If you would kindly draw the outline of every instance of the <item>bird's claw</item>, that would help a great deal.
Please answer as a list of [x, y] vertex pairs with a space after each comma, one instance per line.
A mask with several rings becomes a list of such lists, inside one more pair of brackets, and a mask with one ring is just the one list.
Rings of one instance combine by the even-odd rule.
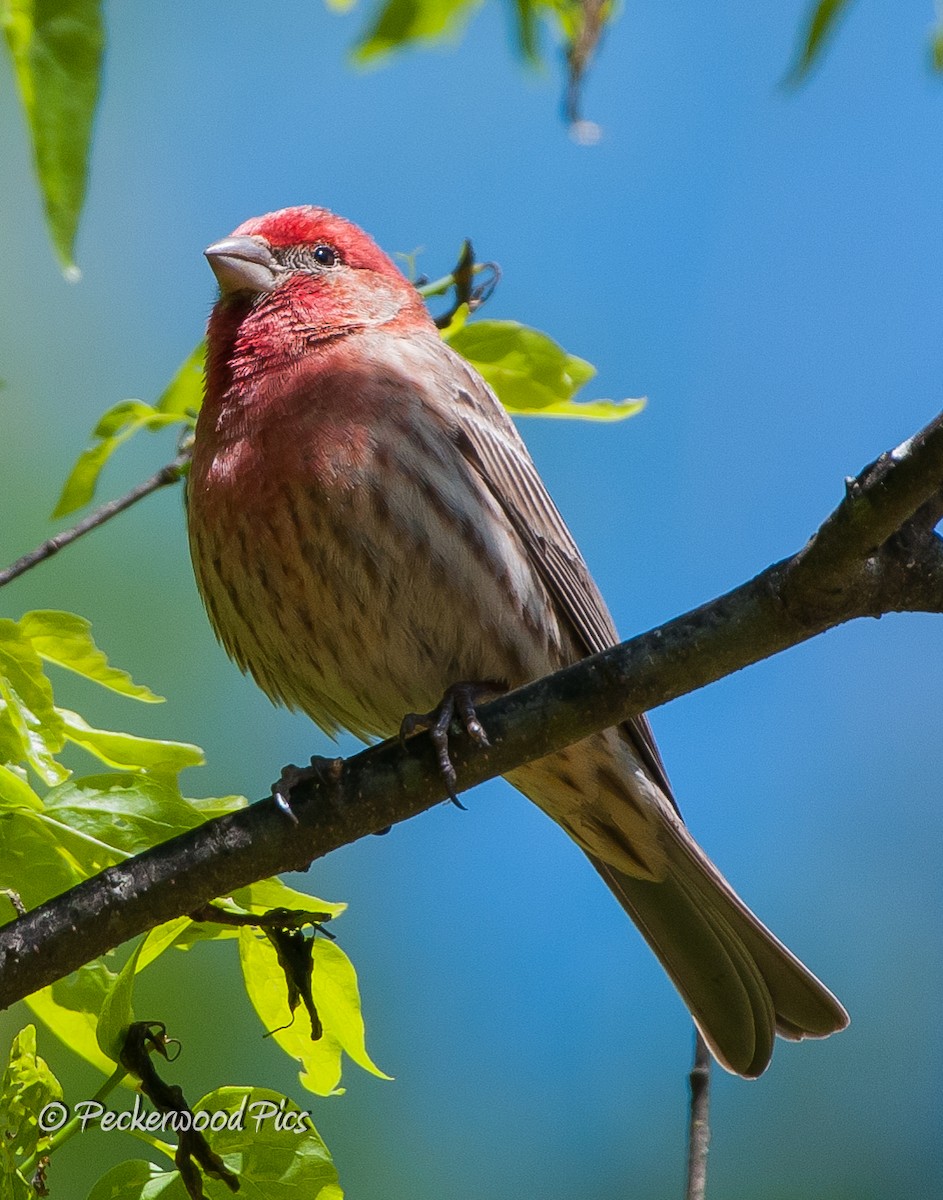
[[458, 799], [456, 791], [457, 776], [449, 754], [449, 733], [453, 720], [459, 720], [469, 737], [479, 746], [488, 747], [490, 743], [475, 710], [475, 703], [484, 696], [501, 689], [492, 684], [462, 682], [449, 687], [438, 707], [424, 714], [410, 713], [405, 716], [401, 724], [399, 735], [401, 743], [418, 730], [427, 729], [434, 746], [439, 769], [446, 783], [451, 801], [464, 812], [465, 807]]
[[343, 761], [339, 758], [327, 758], [320, 756], [313, 756], [310, 760], [310, 766], [300, 767], [294, 764], [288, 764], [283, 767], [279, 779], [271, 786], [271, 794], [278, 808], [289, 817], [294, 824], [298, 825], [298, 819], [291, 806], [290, 798], [292, 790], [300, 784], [312, 781], [328, 786], [335, 786], [339, 780]]

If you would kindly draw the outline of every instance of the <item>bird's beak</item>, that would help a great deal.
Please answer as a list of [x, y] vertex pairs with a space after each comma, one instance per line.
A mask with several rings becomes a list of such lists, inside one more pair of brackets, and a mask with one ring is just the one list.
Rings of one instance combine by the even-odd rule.
[[269, 248], [262, 240], [251, 236], [233, 236], [221, 240], [208, 247], [204, 253], [216, 277], [223, 295], [239, 292], [265, 293], [275, 290], [282, 269]]

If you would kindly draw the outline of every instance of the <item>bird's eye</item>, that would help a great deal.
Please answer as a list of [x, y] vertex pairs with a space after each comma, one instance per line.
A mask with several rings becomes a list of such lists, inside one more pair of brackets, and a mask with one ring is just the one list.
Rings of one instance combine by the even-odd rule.
[[320, 266], [327, 267], [333, 267], [338, 262], [338, 257], [334, 249], [327, 245], [322, 244], [315, 246], [313, 252], [313, 258]]

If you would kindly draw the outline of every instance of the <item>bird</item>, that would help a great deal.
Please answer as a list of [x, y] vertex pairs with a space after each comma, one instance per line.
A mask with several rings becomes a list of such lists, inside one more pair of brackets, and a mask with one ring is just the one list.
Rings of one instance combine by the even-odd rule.
[[[408, 713], [440, 712], [439, 735], [455, 710], [475, 733], [474, 703], [618, 644], [614, 621], [512, 420], [481, 375], [445, 343], [416, 288], [362, 228], [324, 208], [304, 204], [250, 219], [204, 251], [220, 289], [208, 323], [204, 402], [197, 420], [187, 494], [189, 540], [196, 582], [217, 637], [236, 664], [275, 702], [303, 712], [330, 735], [344, 729], [367, 741], [396, 735]], [[660, 960], [716, 1060], [734, 1075], [757, 1078], [770, 1063], [776, 1035], [792, 1040], [830, 1035], [848, 1025], [849, 1015], [834, 995], [749, 909], [694, 839], [681, 817], [647, 718], [643, 715], [509, 772], [506, 779], [554, 820], [580, 847]]]

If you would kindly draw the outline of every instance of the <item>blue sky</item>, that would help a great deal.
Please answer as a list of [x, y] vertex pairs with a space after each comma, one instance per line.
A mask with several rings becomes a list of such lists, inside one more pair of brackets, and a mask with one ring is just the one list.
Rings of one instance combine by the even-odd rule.
[[[521, 428], [625, 635], [655, 625], [725, 590], [800, 547], [840, 497], [844, 478], [927, 422], [941, 406], [941, 83], [926, 67], [931, 5], [865, 0], [852, 8], [819, 69], [798, 91], [783, 86], [805, 4], [684, 6], [633, 0], [608, 35], [585, 92], [585, 112], [604, 129], [597, 147], [576, 146], [559, 120], [560, 79], [552, 46], [544, 73], [524, 70], [507, 47], [505, 11], [485, 7], [458, 48], [409, 54], [378, 71], [353, 71], [345, 57], [362, 17], [330, 15], [314, 3], [176, 2], [153, 6], [109, 6], [106, 77], [78, 255], [83, 282], [63, 284], [47, 245], [10, 80], [0, 72], [0, 209], [5, 285], [0, 291], [0, 470], [7, 482], [0, 559], [11, 560], [45, 535], [57, 488], [100, 411], [125, 396], [155, 397], [200, 334], [215, 292], [201, 249], [249, 216], [290, 203], [321, 202], [364, 225], [388, 251], [423, 250], [419, 269], [436, 276], [450, 266], [464, 235], [504, 272], [487, 314], [532, 323], [599, 367], [587, 395], [649, 397], [644, 414], [619, 426], [527, 421]], [[660, 1196], [680, 1193], [689, 1022], [665, 977], [584, 859], [542, 815], [499, 782], [470, 795], [466, 815], [447, 806], [318, 864], [306, 884], [352, 906], [337, 930], [360, 971], [371, 1052], [395, 1084], [348, 1072], [346, 1097], [319, 1103], [314, 1116], [338, 1159], [342, 1181], [361, 1200]], [[712, 1172], [717, 1196], [928, 1197], [940, 1194], [940, 998], [941, 620], [890, 617], [837, 631], [655, 713], [654, 726], [688, 822], [746, 899], [837, 991], [853, 1015], [850, 1030], [824, 1044], [782, 1045], [761, 1082], [717, 1078]], [[142, 716], [75, 693], [86, 715], [202, 743], [210, 764], [188, 780], [193, 794], [263, 794], [283, 763], [326, 748], [307, 721], [278, 712], [225, 662], [200, 609], [189, 573], [179, 497], [163, 495], [5, 591], [3, 612], [72, 605], [89, 618], [108, 653], [170, 699]], [[235, 1044], [195, 1016], [187, 1054], [206, 1086], [256, 1079], [305, 1099], [291, 1072], [241, 1013]], [[129, 449], [104, 482], [113, 495], [163, 462], [170, 448], [152, 440]], [[237, 987], [231, 965], [198, 966], [200, 986], [227, 996]]]

